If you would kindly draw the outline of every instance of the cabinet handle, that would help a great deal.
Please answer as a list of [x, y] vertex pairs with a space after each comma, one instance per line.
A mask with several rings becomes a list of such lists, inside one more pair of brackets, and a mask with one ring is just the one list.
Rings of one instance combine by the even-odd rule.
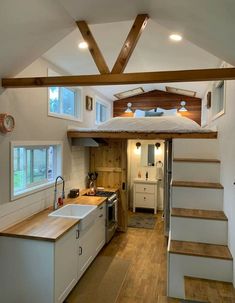
[[83, 251], [81, 246], [79, 246], [79, 255], [83, 255], [82, 254]]
[[99, 218], [103, 217], [103, 214], [102, 214], [98, 216], [101, 217]]
[[146, 190], [146, 188], [143, 189]]
[[76, 230], [76, 239], [80, 239], [79, 238], [80, 233], [79, 230]]
[[98, 209], [102, 210], [103, 208], [103, 206]]
[[146, 198], [147, 197], [144, 197], [144, 201]]

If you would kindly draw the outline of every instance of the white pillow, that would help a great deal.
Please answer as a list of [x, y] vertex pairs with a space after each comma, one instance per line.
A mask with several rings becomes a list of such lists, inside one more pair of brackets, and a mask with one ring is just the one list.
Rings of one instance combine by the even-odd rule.
[[[134, 117], [138, 118], [141, 117], [145, 117], [145, 112], [147, 111], [144, 110], [136, 109], [134, 115]], [[156, 109], [152, 109], [147, 112], [154, 112], [155, 110]]]
[[157, 110], [157, 112], [163, 112], [163, 116], [172, 116], [177, 115], [177, 109], [172, 109], [168, 110], [164, 109], [158, 107]]

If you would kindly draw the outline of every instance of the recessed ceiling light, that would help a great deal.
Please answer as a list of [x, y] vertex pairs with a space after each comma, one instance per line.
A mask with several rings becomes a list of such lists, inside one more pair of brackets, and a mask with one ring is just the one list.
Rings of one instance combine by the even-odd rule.
[[78, 46], [80, 49], [87, 49], [88, 47], [88, 46], [87, 42], [83, 41], [84, 42], [80, 42]]
[[172, 40], [175, 41], [181, 41], [182, 40], [182, 36], [178, 34], [172, 34], [168, 37]]

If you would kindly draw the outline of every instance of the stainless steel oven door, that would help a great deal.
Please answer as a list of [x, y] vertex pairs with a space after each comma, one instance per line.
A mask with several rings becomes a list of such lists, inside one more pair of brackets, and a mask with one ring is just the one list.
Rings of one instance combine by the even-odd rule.
[[113, 224], [117, 222], [117, 206], [118, 200], [116, 199], [110, 203], [107, 203], [107, 220], [108, 226]]

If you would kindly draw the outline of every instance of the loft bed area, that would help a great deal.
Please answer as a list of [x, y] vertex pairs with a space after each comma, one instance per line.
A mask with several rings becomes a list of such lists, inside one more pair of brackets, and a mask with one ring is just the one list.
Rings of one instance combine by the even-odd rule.
[[[134, 96], [114, 101], [113, 106], [113, 118], [93, 128], [85, 128], [73, 126], [68, 126], [68, 138], [98, 138], [143, 139], [153, 139], [157, 138], [161, 139], [180, 138], [217, 138], [217, 130], [201, 127], [201, 99], [159, 90], [154, 90], [149, 92], [144, 93]], [[182, 99], [186, 107], [181, 111], [181, 107]]]

